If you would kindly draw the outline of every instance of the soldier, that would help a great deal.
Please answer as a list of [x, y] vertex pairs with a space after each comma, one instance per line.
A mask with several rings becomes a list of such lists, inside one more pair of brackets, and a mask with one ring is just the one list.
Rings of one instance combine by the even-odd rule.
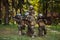
[[26, 29], [25, 28], [24, 20], [22, 15], [21, 14], [17, 14], [14, 18], [15, 22], [16, 21], [18, 25], [18, 31], [19, 35], [22, 35], [23, 34], [22, 30]]
[[33, 6], [30, 6], [29, 10], [26, 14], [25, 13], [26, 17], [27, 22], [26, 20], [28, 27], [27, 35], [34, 37], [34, 29], [35, 23], [34, 25], [35, 19], [33, 14], [34, 14]]
[[38, 28], [38, 32], [39, 30], [38, 35], [41, 36], [46, 35], [46, 33], [45, 22], [44, 18], [42, 14], [39, 14], [37, 18], [37, 22], [39, 27]]

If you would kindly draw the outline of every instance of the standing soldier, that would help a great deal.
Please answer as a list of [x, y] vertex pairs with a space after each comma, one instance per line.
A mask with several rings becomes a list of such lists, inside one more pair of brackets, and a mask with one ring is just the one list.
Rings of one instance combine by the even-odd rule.
[[34, 30], [35, 22], [34, 24], [35, 20], [34, 13], [35, 15], [33, 6], [30, 6], [29, 11], [24, 15], [28, 15], [26, 17], [27, 22], [26, 20], [28, 27], [27, 35], [34, 37]]
[[21, 14], [17, 14], [14, 18], [15, 22], [16, 21], [18, 25], [18, 31], [19, 35], [22, 35], [23, 31], [22, 33], [22, 30], [25, 29], [24, 20], [22, 15]]
[[39, 14], [37, 18], [37, 22], [39, 27], [38, 28], [38, 32], [39, 30], [38, 35], [41, 36], [46, 35], [46, 31], [45, 24], [45, 20], [42, 14]]

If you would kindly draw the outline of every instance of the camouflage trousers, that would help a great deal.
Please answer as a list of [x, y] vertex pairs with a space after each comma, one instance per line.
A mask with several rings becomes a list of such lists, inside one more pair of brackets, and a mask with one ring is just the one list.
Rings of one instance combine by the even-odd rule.
[[47, 31], [45, 27], [46, 26], [39, 26], [38, 29], [39, 33], [37, 34], [40, 36], [46, 35]]
[[32, 36], [34, 35], [34, 26], [32, 26], [28, 25], [27, 35]]
[[25, 30], [25, 25], [18, 25], [18, 31], [19, 35], [23, 35], [26, 34], [22, 31]]
[[25, 30], [25, 25], [18, 25], [18, 30], [20, 31], [21, 30]]

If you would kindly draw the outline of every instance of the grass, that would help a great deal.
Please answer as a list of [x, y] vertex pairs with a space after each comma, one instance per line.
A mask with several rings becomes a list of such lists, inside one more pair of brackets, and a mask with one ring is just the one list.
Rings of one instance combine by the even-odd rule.
[[[17, 25], [13, 24], [15, 25], [10, 24], [12, 25], [2, 25], [1, 23], [0, 28], [0, 40], [60, 40], [60, 33], [59, 34], [55, 33], [56, 32], [51, 32], [52, 29], [53, 30], [58, 31], [60, 32], [60, 26], [60, 25], [55, 25], [57, 26], [51, 25], [51, 27], [46, 27], [50, 29], [51, 29], [51, 30], [47, 30], [47, 35], [42, 37], [38, 37], [38, 36], [33, 39], [30, 37], [26, 35], [19, 36], [17, 30], [18, 32]], [[59, 28], [56, 28], [57, 27]], [[36, 29], [37, 29], [37, 28], [36, 27]]]
[[51, 25], [51, 27], [48, 27], [52, 30], [55, 30], [60, 32], [60, 25]]

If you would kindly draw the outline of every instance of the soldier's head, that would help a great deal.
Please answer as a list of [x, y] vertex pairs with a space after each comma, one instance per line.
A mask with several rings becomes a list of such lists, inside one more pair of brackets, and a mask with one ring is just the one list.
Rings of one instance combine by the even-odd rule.
[[20, 18], [21, 14], [17, 14], [17, 17]]
[[29, 14], [28, 10], [25, 14], [25, 16], [29, 15]]
[[29, 7], [29, 10], [33, 10], [34, 8], [31, 4]]
[[42, 18], [43, 16], [43, 14], [41, 13], [37, 15], [40, 17], [38, 18]]

